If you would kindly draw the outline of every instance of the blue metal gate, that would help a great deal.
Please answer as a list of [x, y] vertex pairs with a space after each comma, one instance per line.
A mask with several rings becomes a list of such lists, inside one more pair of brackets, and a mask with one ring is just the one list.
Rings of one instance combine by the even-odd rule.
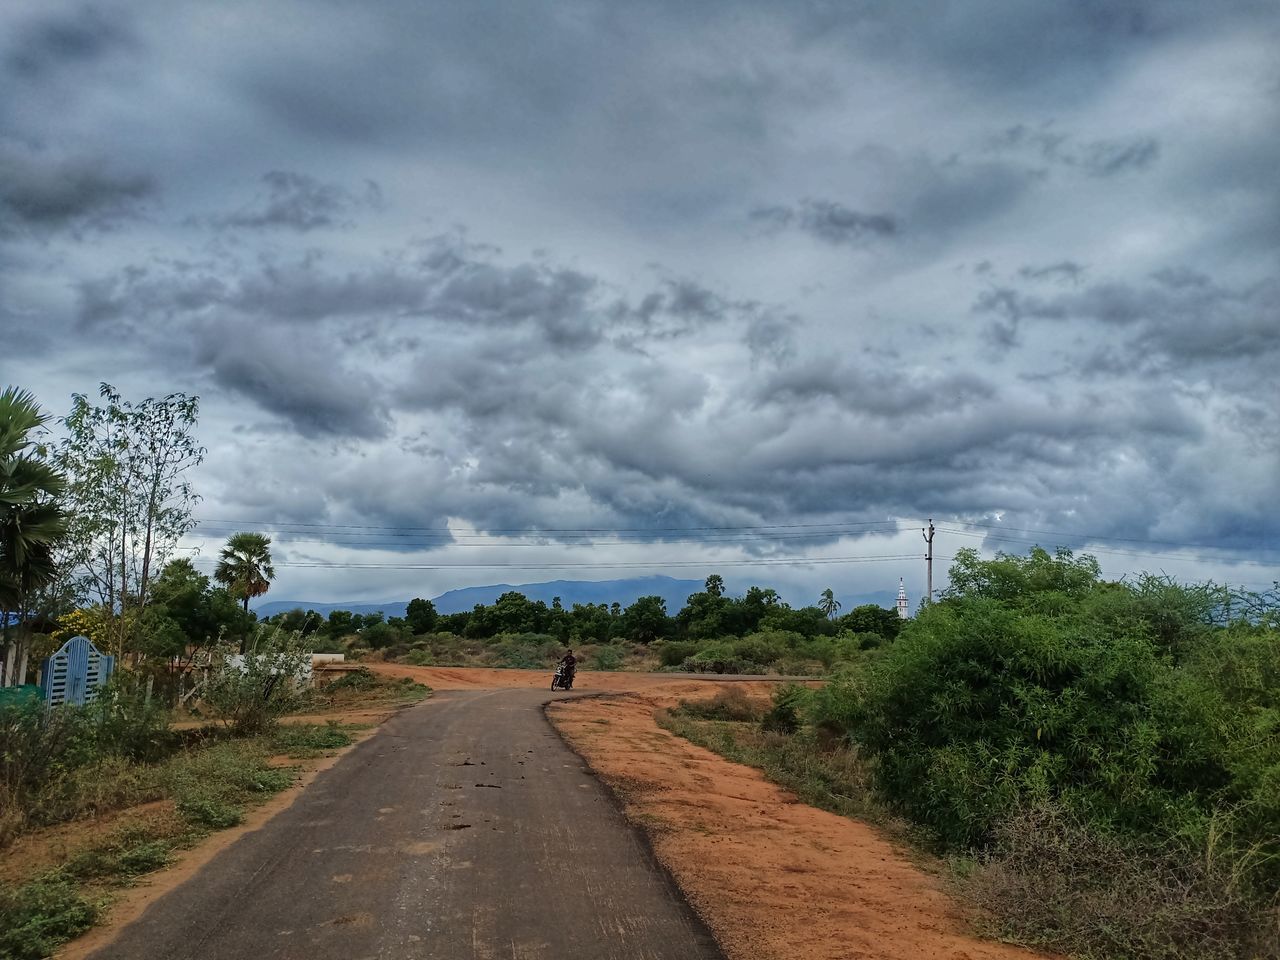
[[50, 706], [66, 704], [83, 705], [96, 697], [100, 688], [105, 685], [114, 669], [115, 657], [103, 654], [84, 636], [76, 636], [67, 641], [57, 652], [43, 661], [41, 671], [41, 687], [46, 703]]

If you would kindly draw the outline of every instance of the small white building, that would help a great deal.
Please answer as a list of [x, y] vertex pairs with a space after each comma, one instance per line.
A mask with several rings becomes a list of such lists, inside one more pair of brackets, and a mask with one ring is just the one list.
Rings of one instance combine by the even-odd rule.
[[904, 578], [900, 578], [900, 583], [896, 606], [898, 616], [902, 619], [907, 619], [909, 616], [909, 604], [905, 588]]

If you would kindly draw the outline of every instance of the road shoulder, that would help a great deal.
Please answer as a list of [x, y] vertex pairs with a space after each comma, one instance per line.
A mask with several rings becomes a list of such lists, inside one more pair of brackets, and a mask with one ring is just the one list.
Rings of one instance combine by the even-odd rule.
[[805, 805], [749, 767], [735, 764], [661, 729], [653, 714], [665, 701], [661, 694], [630, 695], [562, 701], [548, 705], [547, 716], [570, 745], [622, 801], [627, 818], [645, 829], [656, 855], [715, 934], [730, 960], [806, 957], [815, 960], [856, 957], [914, 960], [932, 957], [974, 960], [1037, 960], [1041, 955], [1018, 947], [981, 940], [968, 931], [964, 916], [937, 881], [869, 826]]

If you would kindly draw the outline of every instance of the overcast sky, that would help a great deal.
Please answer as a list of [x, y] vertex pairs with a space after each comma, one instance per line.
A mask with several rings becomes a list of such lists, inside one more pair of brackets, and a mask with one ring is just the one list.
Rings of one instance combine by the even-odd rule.
[[[661, 573], [785, 584], [797, 596], [923, 586], [919, 559], [811, 566], [733, 567], [731, 560], [920, 555], [919, 518], [936, 517], [940, 556], [970, 545], [1023, 551], [1030, 544], [981, 539], [997, 525], [1048, 546], [1084, 534], [1111, 575], [1146, 569], [1262, 586], [1280, 576], [1280, 7], [1272, 0], [556, 2], [61, 2], [9, 0], [0, 9], [0, 381], [30, 388], [54, 414], [106, 379], [134, 398], [180, 390], [200, 395], [207, 460], [197, 474], [205, 562], [231, 528], [274, 531], [281, 565], [273, 599], [399, 599], [468, 584]], [[627, 568], [393, 570], [291, 566], [301, 564], [643, 563]], [[583, 528], [627, 532], [590, 547], [515, 534]], [[815, 537], [832, 520], [875, 535]]]

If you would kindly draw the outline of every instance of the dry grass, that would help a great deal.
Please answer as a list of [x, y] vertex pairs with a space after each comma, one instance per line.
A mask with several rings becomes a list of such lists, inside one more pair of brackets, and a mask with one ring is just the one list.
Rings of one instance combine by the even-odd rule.
[[1100, 833], [1051, 808], [1024, 810], [1000, 826], [994, 847], [959, 886], [959, 892], [984, 911], [994, 932], [1019, 942], [1045, 946], [1076, 956], [1157, 960], [1275, 960], [1280, 957], [1280, 929], [1275, 905], [1263, 905], [1242, 878], [1240, 857], [1212, 851], [1191, 851], [1173, 846], [1145, 847]]

